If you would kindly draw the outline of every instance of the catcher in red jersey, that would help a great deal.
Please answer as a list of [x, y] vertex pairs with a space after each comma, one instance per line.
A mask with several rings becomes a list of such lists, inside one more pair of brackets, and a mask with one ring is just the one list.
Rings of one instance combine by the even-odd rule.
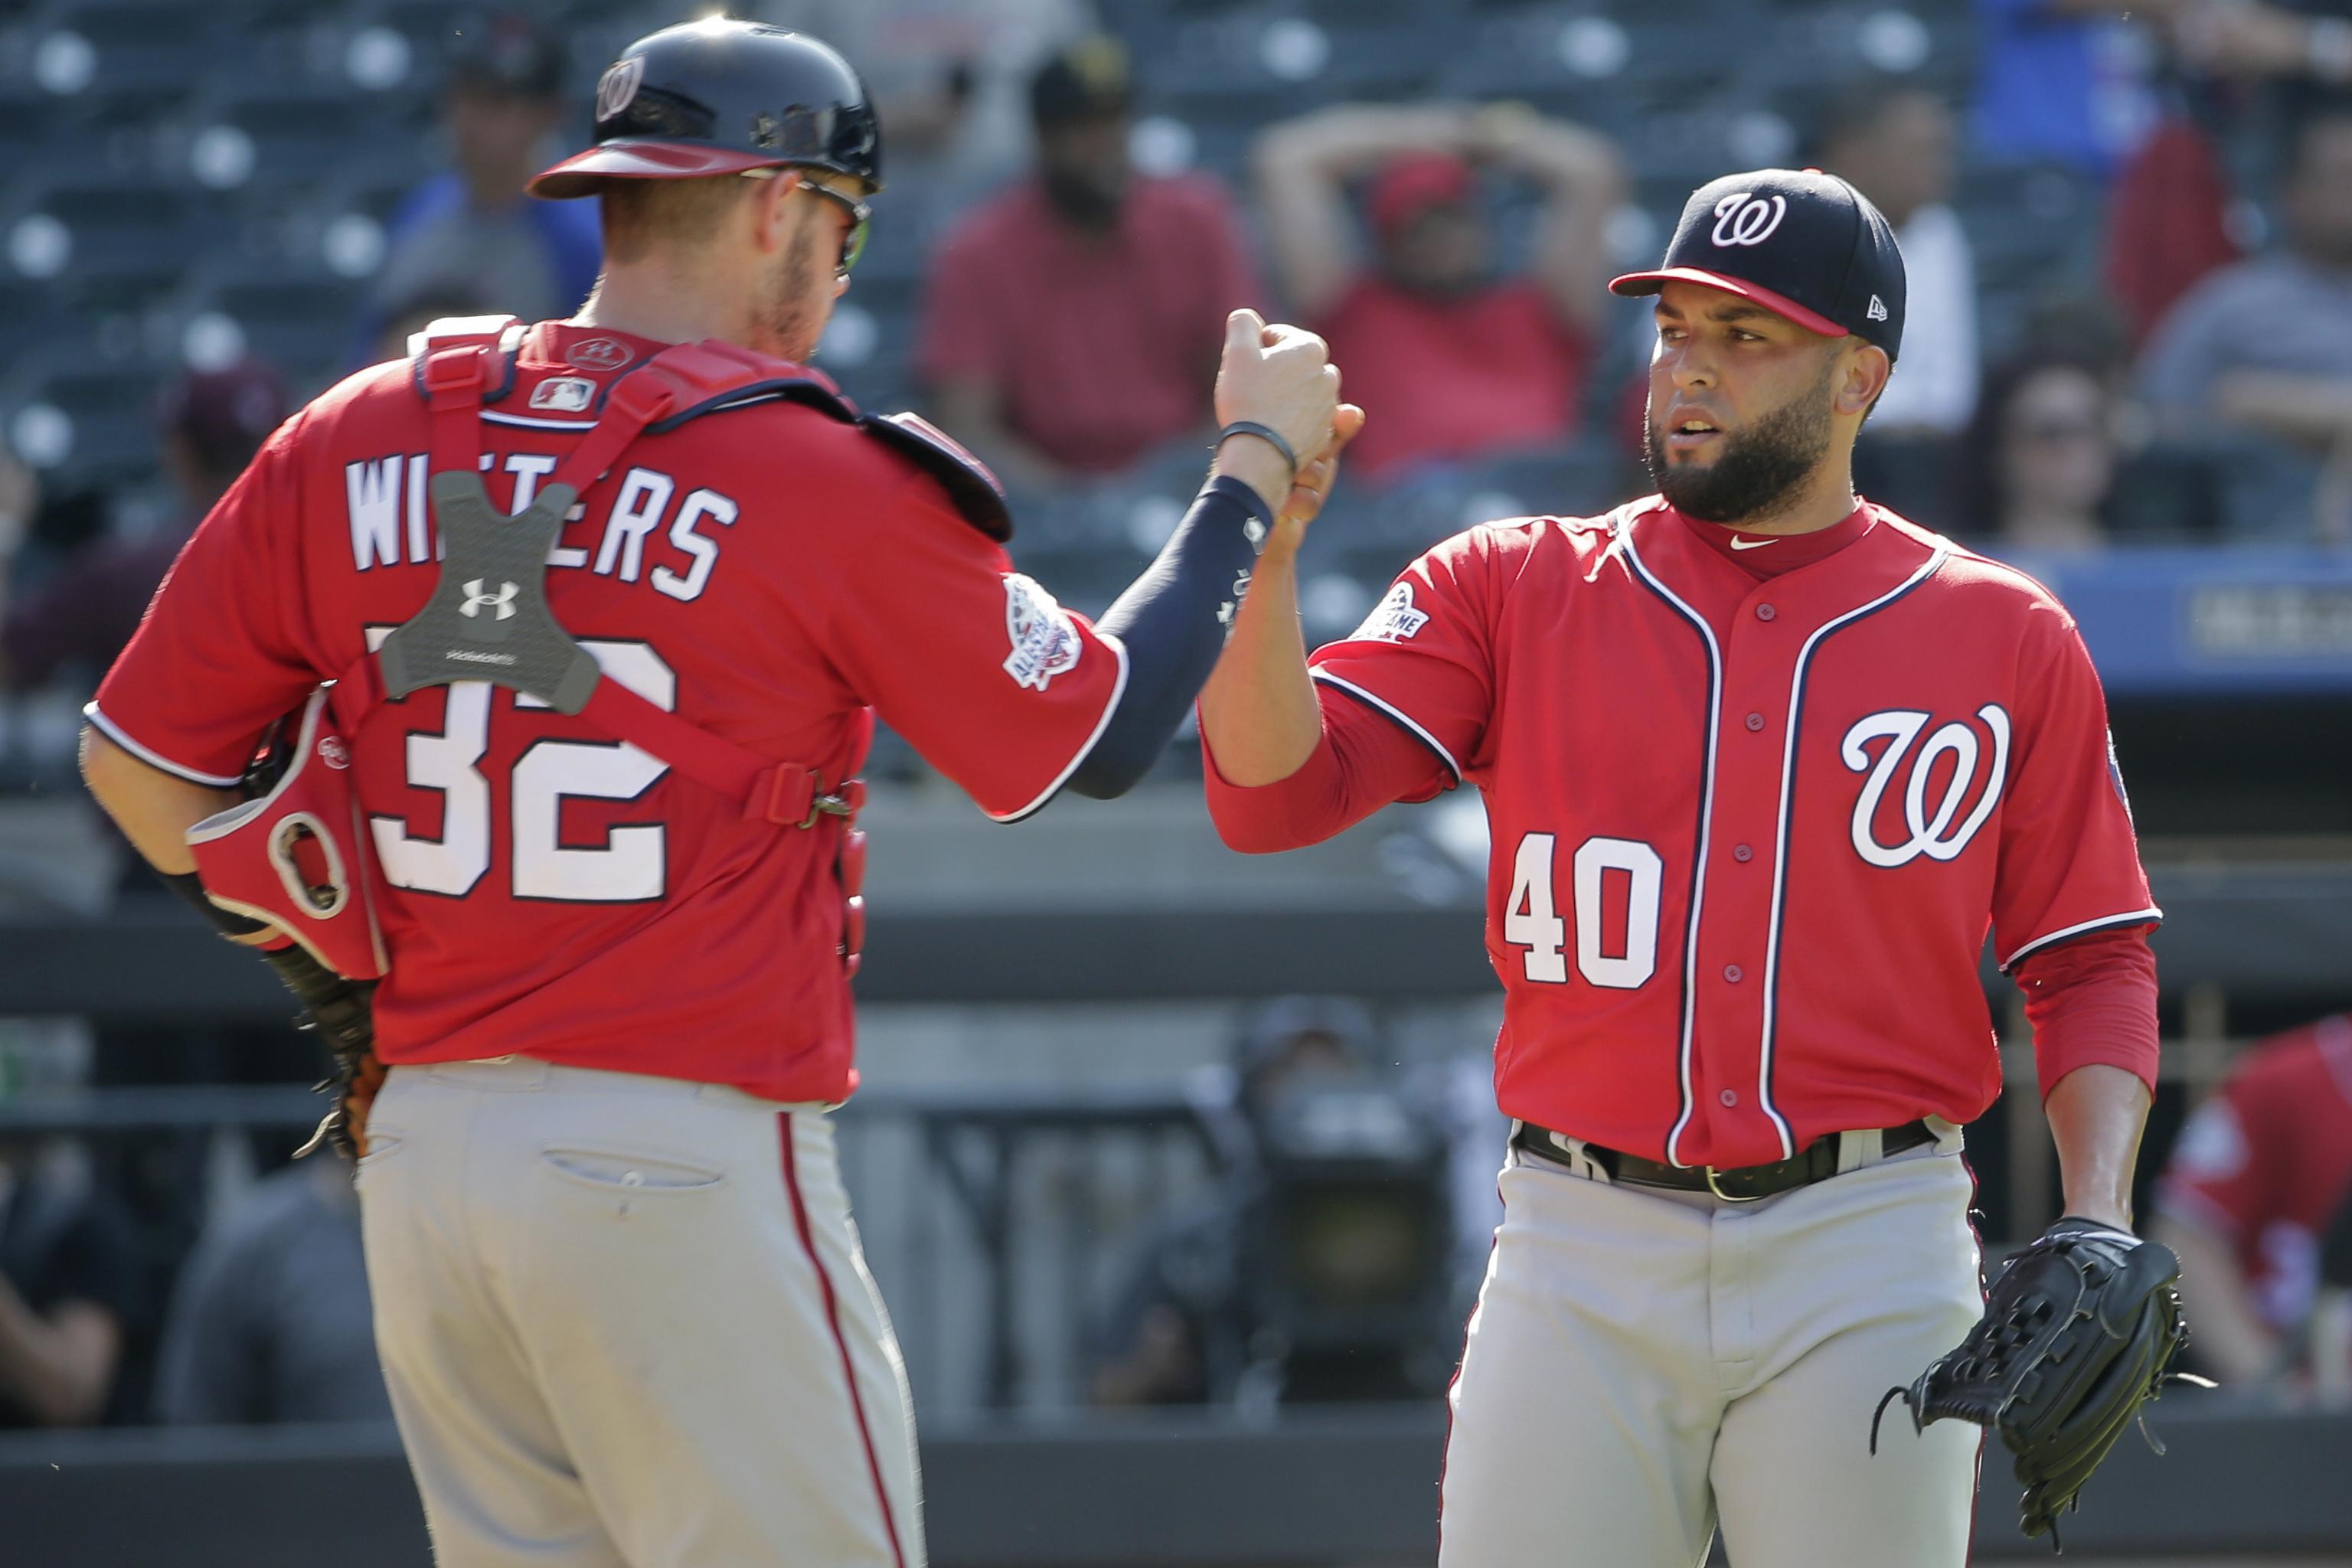
[[1307, 657], [1291, 608], [1299, 518], [1279, 527], [1201, 706], [1212, 814], [1229, 846], [1269, 853], [1326, 838], [1386, 805], [1475, 785], [1492, 829], [1486, 943], [1507, 997], [1495, 1084], [1514, 1129], [1501, 1182], [1506, 1209], [1456, 1383], [1442, 1497], [1444, 1563], [1481, 1567], [1572, 1554], [1617, 1568], [1690, 1568], [1719, 1527], [1741, 1568], [1805, 1568], [1821, 1562], [1958, 1565], [1968, 1551], [1980, 1435], [1958, 1423], [1868, 1439], [1878, 1399], [1975, 1331], [1984, 1301], [1960, 1129], [1992, 1103], [2002, 1075], [1977, 966], [1986, 937], [2025, 994], [2073, 1223], [2119, 1234], [2157, 1058], [2151, 903], [2091, 660], [2066, 610], [2040, 584], [1854, 496], [1849, 461], [1857, 432], [1894, 370], [1905, 310], [1902, 259], [1885, 219], [1846, 184], [1815, 172], [1764, 171], [1714, 181], [1691, 197], [1662, 268], [1615, 280], [1617, 293], [1655, 297], [1647, 457], [1659, 492], [1595, 519], [1526, 518], [1477, 526], [1413, 562], [1356, 634]]
[[[380, 1354], [444, 1568], [800, 1563], [906, 1568], [925, 1559], [909, 1400], [898, 1350], [856, 1243], [825, 1112], [855, 1089], [849, 985], [861, 921], [856, 778], [877, 713], [998, 820], [1022, 819], [1066, 788], [1102, 797], [1126, 790], [1170, 741], [1221, 648], [1233, 605], [1303, 461], [1311, 479], [1339, 411], [1320, 340], [1235, 313], [1215, 395], [1226, 430], [1210, 479], [1156, 564], [1094, 626], [1010, 567], [1004, 503], [987, 472], [920, 421], [862, 416], [805, 363], [850, 272], [881, 180], [877, 124], [856, 74], [815, 39], [740, 21], [668, 28], [629, 47], [599, 84], [595, 145], [539, 178], [540, 196], [603, 195], [607, 271], [572, 321], [437, 322], [412, 354], [337, 385], [281, 427], [195, 535], [89, 710], [84, 771], [96, 795], [173, 886], [271, 957], [346, 1055], [389, 1066], [373, 1105], [349, 1103]], [[234, 786], [273, 719], [304, 710], [284, 774], [242, 804]]]

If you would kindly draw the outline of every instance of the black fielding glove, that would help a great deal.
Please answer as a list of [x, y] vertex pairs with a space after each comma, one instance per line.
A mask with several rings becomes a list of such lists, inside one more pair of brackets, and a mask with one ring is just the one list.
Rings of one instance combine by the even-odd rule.
[[[2144, 1424], [2144, 1408], [2169, 1381], [2210, 1384], [2168, 1369], [2189, 1340], [2178, 1289], [2179, 1263], [2170, 1249], [2100, 1223], [2068, 1215], [2009, 1259], [1989, 1291], [1983, 1316], [1958, 1347], [1931, 1364], [1910, 1387], [1889, 1390], [1877, 1413], [1899, 1397], [1912, 1414], [1916, 1430], [1949, 1416], [1994, 1429], [2015, 1458], [2014, 1477], [2022, 1486], [2020, 1525], [2026, 1538], [2049, 1533], [2058, 1548], [2057, 1517], [2078, 1504], [2080, 1491], [2128, 1426], [2137, 1421], [2154, 1451], [2164, 1452]], [[1879, 1420], [1874, 1415], [1870, 1447], [1875, 1453]]]

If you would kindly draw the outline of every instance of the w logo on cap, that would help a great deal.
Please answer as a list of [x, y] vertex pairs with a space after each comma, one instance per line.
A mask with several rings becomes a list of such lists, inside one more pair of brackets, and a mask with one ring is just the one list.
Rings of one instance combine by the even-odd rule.
[[1760, 199], [1749, 192], [1735, 192], [1720, 199], [1713, 209], [1717, 219], [1711, 237], [1716, 247], [1759, 245], [1775, 232], [1787, 214], [1787, 197], [1778, 194]]

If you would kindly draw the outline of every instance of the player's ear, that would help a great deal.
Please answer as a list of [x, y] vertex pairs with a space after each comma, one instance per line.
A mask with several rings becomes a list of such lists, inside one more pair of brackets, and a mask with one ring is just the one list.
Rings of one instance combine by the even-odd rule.
[[747, 205], [754, 241], [761, 254], [772, 254], [786, 248], [796, 205], [789, 198], [795, 189], [795, 182], [788, 170], [774, 177], [740, 182], [752, 187]]
[[1883, 348], [1856, 337], [1848, 337], [1838, 349], [1841, 363], [1836, 374], [1836, 393], [1832, 409], [1838, 414], [1860, 416], [1867, 411], [1884, 391], [1892, 374], [1892, 362]]

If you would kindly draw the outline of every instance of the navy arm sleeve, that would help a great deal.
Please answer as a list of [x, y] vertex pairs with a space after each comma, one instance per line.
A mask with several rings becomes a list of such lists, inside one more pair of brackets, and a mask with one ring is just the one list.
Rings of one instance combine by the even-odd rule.
[[1096, 623], [1097, 632], [1118, 638], [1128, 649], [1129, 679], [1115, 713], [1066, 787], [1095, 799], [1123, 795], [1139, 781], [1172, 739], [1216, 664], [1262, 542], [1274, 521], [1262, 498], [1248, 484], [1221, 476], [1203, 488], [1157, 558]]

